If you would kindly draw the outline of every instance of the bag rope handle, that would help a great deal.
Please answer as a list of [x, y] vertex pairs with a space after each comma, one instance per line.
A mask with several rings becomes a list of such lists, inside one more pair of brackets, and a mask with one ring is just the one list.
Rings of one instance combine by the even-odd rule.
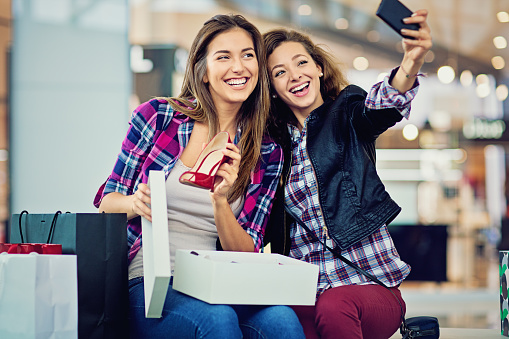
[[58, 216], [58, 215], [62, 213], [59, 209], [54, 215], [52, 221], [50, 228], [49, 235], [48, 233], [48, 238], [46, 242], [48, 244], [50, 244], [50, 241], [54, 233], [54, 228], [55, 230], [56, 223]]
[[23, 210], [20, 214], [19, 219], [19, 230], [21, 239], [21, 243], [24, 243], [24, 239], [23, 235], [21, 222], [23, 214], [28, 214], [28, 211], [27, 210]]
[[[52, 237], [54, 233], [55, 226], [57, 221], [58, 215], [62, 213], [61, 211], [57, 211], [54, 215], [52, 221], [46, 243], [49, 244]], [[25, 243], [23, 234], [22, 229], [22, 222], [21, 222], [23, 214], [27, 214], [28, 216], [29, 212], [27, 210], [23, 210], [20, 214], [19, 219], [19, 228], [21, 240], [21, 243]]]

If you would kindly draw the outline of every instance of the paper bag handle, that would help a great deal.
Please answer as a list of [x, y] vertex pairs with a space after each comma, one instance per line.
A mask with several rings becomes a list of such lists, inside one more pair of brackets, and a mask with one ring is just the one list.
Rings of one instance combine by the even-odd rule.
[[[56, 223], [58, 216], [58, 215], [62, 213], [61, 211], [57, 211], [54, 215], [52, 221], [49, 232], [48, 237], [46, 243], [49, 244], [55, 229]], [[23, 214], [29, 214], [29, 212], [25, 210], [24, 210], [20, 213], [19, 220], [19, 228], [21, 240], [21, 243], [25, 243], [22, 230], [22, 226], [21, 222]]]
[[20, 213], [19, 220], [19, 230], [21, 239], [21, 243], [24, 243], [24, 239], [21, 225], [21, 220], [24, 213], [28, 214], [28, 211], [24, 210]]

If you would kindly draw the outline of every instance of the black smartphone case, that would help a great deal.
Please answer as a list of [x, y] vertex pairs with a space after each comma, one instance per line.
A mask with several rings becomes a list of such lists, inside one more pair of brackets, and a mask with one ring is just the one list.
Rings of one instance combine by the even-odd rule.
[[417, 30], [421, 27], [417, 24], [405, 24], [401, 19], [411, 16], [413, 12], [398, 0], [382, 0], [377, 10], [376, 15], [384, 21], [400, 35], [405, 38], [414, 39], [411, 37], [402, 35], [400, 30], [404, 28], [408, 29]]

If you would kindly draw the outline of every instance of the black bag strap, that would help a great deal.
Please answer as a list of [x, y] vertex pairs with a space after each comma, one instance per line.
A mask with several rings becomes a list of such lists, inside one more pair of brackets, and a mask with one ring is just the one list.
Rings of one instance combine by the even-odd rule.
[[21, 239], [21, 243], [24, 243], [24, 239], [22, 230], [22, 226], [21, 221], [23, 214], [28, 214], [28, 211], [24, 210], [20, 213], [19, 218], [19, 230]]
[[60, 210], [54, 214], [50, 228], [49, 235], [48, 233], [48, 238], [46, 243], [48, 243], [49, 244], [52, 237], [54, 233], [55, 228], [58, 216], [58, 215], [62, 213]]
[[[46, 243], [49, 244], [54, 233], [55, 226], [57, 221], [58, 215], [62, 213], [61, 211], [57, 211], [54, 215], [52, 221]], [[29, 214], [29, 212], [25, 210], [24, 210], [20, 213], [19, 218], [19, 228], [21, 240], [21, 243], [25, 243], [23, 234], [22, 229], [22, 218], [23, 214]]]
[[402, 326], [406, 329], [406, 324], [404, 316], [404, 313], [402, 305], [400, 301], [391, 289], [382, 282], [377, 278], [371, 274], [367, 272], [343, 256], [337, 248], [332, 248], [330, 247], [319, 239], [314, 232], [311, 231], [304, 222], [299, 219], [294, 217], [297, 223], [305, 229], [313, 239], [314, 241], [318, 241], [320, 243], [328, 250], [341, 260], [356, 270], [360, 274], [365, 276], [372, 281], [385, 288], [395, 297], [400, 307], [401, 311], [401, 316]]

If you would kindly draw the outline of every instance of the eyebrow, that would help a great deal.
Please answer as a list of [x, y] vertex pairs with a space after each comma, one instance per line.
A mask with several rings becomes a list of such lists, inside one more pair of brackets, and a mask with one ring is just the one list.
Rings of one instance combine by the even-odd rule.
[[[231, 53], [231, 51], [227, 50], [219, 50], [215, 52], [214, 52], [213, 56], [214, 55], [222, 53]], [[247, 47], [249, 48], [245, 48], [240, 52], [245, 52], [250, 50], [255, 51], [253, 47]]]
[[[293, 61], [294, 60], [299, 57], [303, 56], [306, 57], [304, 54], [297, 54], [293, 56], [291, 60]], [[276, 68], [285, 66], [282, 64], [278, 64], [274, 66], [271, 69], [271, 74], [272, 72], [275, 68]]]

